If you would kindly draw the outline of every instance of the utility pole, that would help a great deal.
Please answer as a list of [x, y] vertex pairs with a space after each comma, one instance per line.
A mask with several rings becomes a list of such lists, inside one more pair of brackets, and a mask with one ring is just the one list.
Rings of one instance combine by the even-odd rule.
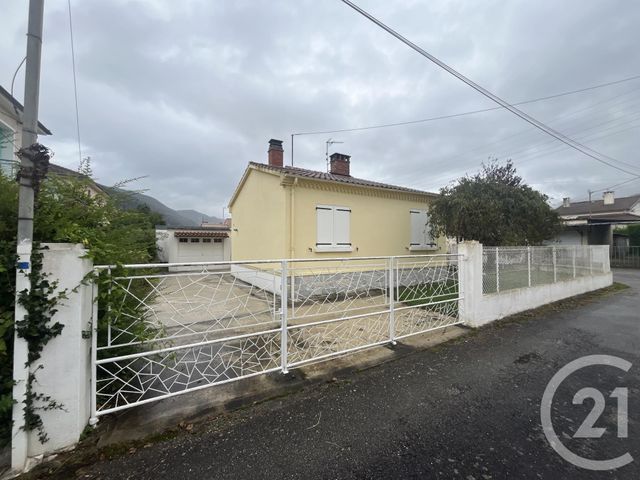
[[[29, 148], [37, 142], [39, 89], [44, 6], [44, 0], [30, 0], [29, 7], [23, 119], [22, 134], [22, 143], [20, 153], [19, 198], [17, 236], [17, 252], [18, 258], [16, 283], [15, 321], [23, 320], [27, 312], [17, 301], [17, 293], [30, 288], [29, 274], [31, 269], [31, 260], [33, 233], [34, 193], [32, 177], [34, 164], [33, 159], [34, 150]], [[13, 366], [14, 378], [13, 397], [14, 401], [13, 412], [12, 453], [12, 469], [19, 471], [23, 470], [28, 456], [28, 435], [24, 428], [25, 424], [23, 411], [29, 372], [26, 366], [28, 355], [28, 349], [26, 341], [15, 334], [14, 339], [14, 362]]]

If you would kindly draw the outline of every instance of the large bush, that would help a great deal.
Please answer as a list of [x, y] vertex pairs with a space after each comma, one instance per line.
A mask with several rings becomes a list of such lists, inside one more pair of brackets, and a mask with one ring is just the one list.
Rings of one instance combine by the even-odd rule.
[[481, 172], [471, 177], [467, 176], [460, 178], [455, 185], [443, 188], [430, 210], [432, 229], [435, 236], [444, 235], [461, 240], [476, 240], [485, 245], [497, 246], [508, 245], [537, 245], [554, 236], [560, 228], [560, 221], [556, 212], [547, 204], [548, 197], [525, 184], [510, 161], [503, 166], [494, 161], [483, 166]]
[[[109, 189], [109, 194], [101, 193], [95, 194], [96, 187], [92, 180], [89, 165], [85, 163], [80, 168], [79, 176], [61, 176], [49, 175], [42, 184], [35, 203], [34, 242], [63, 242], [83, 244], [95, 264], [147, 263], [155, 259], [155, 223], [161, 223], [161, 218], [144, 207], [132, 210], [123, 209], [121, 195], [131, 195], [122, 191]], [[15, 282], [15, 261], [18, 191], [16, 182], [0, 172], [0, 446], [6, 444], [10, 437], [11, 430], [12, 388]]]

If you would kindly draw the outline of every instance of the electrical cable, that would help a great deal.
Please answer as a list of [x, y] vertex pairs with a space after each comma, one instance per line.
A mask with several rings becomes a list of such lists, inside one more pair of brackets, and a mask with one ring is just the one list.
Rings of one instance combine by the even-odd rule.
[[412, 42], [349, 0], [340, 0], [344, 3], [421, 55], [429, 60], [478, 92], [533, 126], [583, 154], [601, 163], [630, 175], [637, 176], [637, 174], [629, 171], [601, 158], [602, 154], [585, 146], [548, 126], [509, 103], [468, 78]]
[[78, 103], [78, 94], [76, 72], [76, 70], [74, 40], [72, 17], [71, 0], [68, 0], [68, 13], [69, 23], [70, 41], [71, 51], [72, 67], [73, 79], [74, 95], [75, 105], [76, 127], [79, 161], [81, 165], [83, 160], [82, 155], [80, 128], [79, 108]]

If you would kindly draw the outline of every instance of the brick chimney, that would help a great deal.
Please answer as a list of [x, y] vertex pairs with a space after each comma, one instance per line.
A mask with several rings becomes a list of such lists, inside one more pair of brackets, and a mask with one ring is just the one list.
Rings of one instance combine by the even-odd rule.
[[336, 175], [350, 176], [350, 156], [345, 154], [337, 153], [333, 153], [330, 157], [330, 173]]
[[271, 139], [269, 140], [268, 159], [268, 164], [272, 166], [283, 167], [283, 149], [282, 145], [283, 143], [281, 140]]
[[614, 195], [614, 191], [607, 191], [603, 193], [603, 204], [606, 205], [613, 205], [615, 201]]
[[570, 197], [564, 197], [563, 200], [563, 204], [562, 206], [566, 208], [567, 207], [569, 207], [571, 203], [570, 202]]

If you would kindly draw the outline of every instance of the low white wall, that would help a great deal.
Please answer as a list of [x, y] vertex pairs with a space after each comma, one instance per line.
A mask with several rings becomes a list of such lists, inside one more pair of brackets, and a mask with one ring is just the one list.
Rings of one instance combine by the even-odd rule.
[[230, 267], [230, 272], [232, 275], [240, 280], [269, 292], [277, 295], [281, 293], [281, 280], [279, 275], [258, 268], [245, 265], [240, 265], [232, 264]]
[[[499, 293], [483, 294], [482, 277], [482, 245], [477, 242], [464, 242], [458, 246], [458, 252], [464, 256], [460, 264], [460, 280], [461, 296], [459, 312], [460, 318], [463, 322], [472, 327], [478, 327], [499, 319], [524, 311], [570, 297], [609, 286], [613, 283], [612, 274], [599, 272], [591, 275], [554, 283], [503, 291]], [[604, 262], [602, 266], [603, 270], [609, 271], [608, 258], [602, 258], [597, 260]], [[599, 253], [595, 247], [594, 259]]]
[[470, 326], [478, 327], [501, 318], [570, 297], [609, 286], [613, 283], [612, 273], [605, 273], [549, 284], [526, 288], [515, 289], [487, 295], [482, 295], [477, 306], [477, 310], [469, 323]]

